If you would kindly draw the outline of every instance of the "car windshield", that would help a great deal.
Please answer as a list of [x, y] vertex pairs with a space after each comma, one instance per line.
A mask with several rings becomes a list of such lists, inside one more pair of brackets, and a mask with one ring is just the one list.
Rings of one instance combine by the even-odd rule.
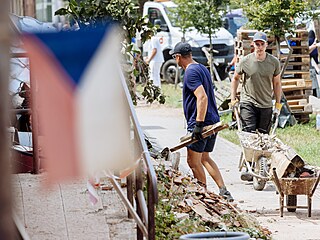
[[235, 38], [237, 30], [242, 26], [246, 24], [248, 21], [249, 20], [245, 17], [239, 16], [235, 16], [231, 17], [227, 17], [228, 21], [228, 29], [227, 29]]
[[173, 27], [178, 27], [179, 17], [176, 11], [176, 7], [165, 7], [165, 12], [166, 12]]

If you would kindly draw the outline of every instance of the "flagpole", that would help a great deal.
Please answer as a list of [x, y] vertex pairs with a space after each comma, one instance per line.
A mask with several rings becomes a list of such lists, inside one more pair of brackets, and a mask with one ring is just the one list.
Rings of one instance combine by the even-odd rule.
[[0, 97], [1, 95], [0, 104], [0, 207], [0, 233], [1, 239], [14, 240], [14, 226], [12, 216], [12, 203], [10, 171], [9, 152], [9, 139], [8, 135], [9, 119], [9, 111], [8, 102], [9, 90], [8, 90], [10, 59], [9, 51], [10, 47], [10, 41], [9, 18], [8, 14], [9, 12], [9, 1], [2, 1], [0, 9], [0, 79]]

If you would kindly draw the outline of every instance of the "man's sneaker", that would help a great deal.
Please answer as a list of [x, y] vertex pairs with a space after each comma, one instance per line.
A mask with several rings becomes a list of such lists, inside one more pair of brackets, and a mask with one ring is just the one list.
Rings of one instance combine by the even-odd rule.
[[241, 176], [240, 177], [242, 181], [253, 181], [253, 177], [250, 173], [246, 171], [247, 172], [241, 172]]
[[234, 200], [231, 194], [226, 188], [225, 186], [223, 187], [222, 187], [218, 190], [220, 190], [219, 195], [221, 196], [229, 202], [233, 202]]

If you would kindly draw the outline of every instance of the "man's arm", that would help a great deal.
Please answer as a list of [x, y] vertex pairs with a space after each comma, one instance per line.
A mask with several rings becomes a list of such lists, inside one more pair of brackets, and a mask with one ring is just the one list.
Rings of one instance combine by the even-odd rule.
[[239, 75], [235, 70], [234, 74], [231, 84], [231, 101], [237, 100], [236, 99], [237, 91], [238, 85], [239, 87], [239, 82], [241, 75]]
[[194, 92], [195, 97], [196, 95], [197, 101], [197, 114], [196, 121], [201, 121], [202, 123], [205, 119], [206, 113], [207, 112], [208, 100], [207, 95], [203, 87], [203, 85], [200, 85]]
[[275, 97], [276, 103], [280, 103], [281, 97], [281, 92], [282, 90], [281, 85], [280, 74], [277, 74], [279, 75], [273, 77], [273, 89]]
[[150, 62], [156, 54], [157, 53], [157, 49], [155, 48], [153, 48], [153, 49], [150, 56], [148, 56], [147, 60], [145, 61], [148, 65]]

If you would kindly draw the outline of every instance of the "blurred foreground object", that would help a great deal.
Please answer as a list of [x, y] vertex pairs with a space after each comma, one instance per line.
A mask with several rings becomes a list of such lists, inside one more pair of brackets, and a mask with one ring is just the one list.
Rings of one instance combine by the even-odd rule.
[[130, 138], [130, 131], [129, 112], [121, 79], [120, 60], [120, 52], [121, 32], [118, 26], [110, 23], [104, 28], [87, 29], [74, 32], [45, 33], [25, 34], [23, 40], [29, 56], [32, 75], [32, 106], [33, 114], [37, 111], [38, 125], [32, 126], [38, 129], [39, 144], [45, 169], [49, 172], [49, 181], [60, 181], [83, 175], [94, 175], [97, 171], [125, 169], [133, 160]]
[[10, 58], [9, 54], [10, 38], [8, 9], [8, 2], [5, 1], [1, 4], [0, 13], [0, 83], [1, 98], [0, 105], [0, 167], [1, 171], [0, 176], [0, 204], [1, 208], [0, 213], [0, 238], [8, 240], [14, 239], [14, 227], [12, 217], [12, 207], [11, 184], [9, 164], [9, 140], [7, 126], [8, 128], [8, 95], [7, 88], [8, 90], [9, 72], [9, 66]]

